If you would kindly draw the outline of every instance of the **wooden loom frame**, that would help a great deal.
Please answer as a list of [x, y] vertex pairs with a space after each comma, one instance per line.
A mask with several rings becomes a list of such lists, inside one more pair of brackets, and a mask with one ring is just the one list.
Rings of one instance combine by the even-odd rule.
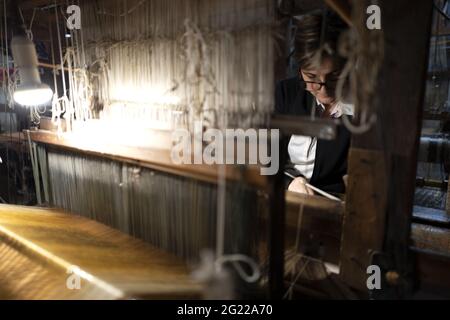
[[[379, 85], [380, 96], [388, 98], [382, 101], [374, 101], [378, 114], [378, 125], [368, 133], [354, 138], [349, 158], [349, 186], [346, 207], [338, 206], [332, 210], [328, 200], [315, 197], [288, 195], [287, 203], [280, 191], [280, 178], [276, 178], [269, 188], [274, 205], [273, 216], [276, 220], [272, 228], [273, 248], [278, 254], [272, 266], [276, 271], [283, 267], [283, 260], [279, 258], [283, 254], [285, 227], [293, 229], [292, 214], [299, 205], [305, 205], [305, 212], [323, 212], [317, 216], [309, 215], [311, 221], [318, 221], [319, 225], [332, 221], [337, 235], [342, 235], [340, 246], [341, 279], [349, 286], [361, 292], [366, 292], [365, 282], [367, 275], [365, 267], [375, 262], [383, 265], [383, 275], [394, 271], [403, 281], [391, 282], [379, 297], [404, 296], [411, 292], [412, 266], [416, 264], [419, 277], [425, 285], [450, 288], [450, 275], [438, 280], [434, 271], [450, 266], [450, 262], [444, 251], [450, 252], [450, 248], [441, 248], [426, 241], [431, 236], [436, 245], [450, 233], [445, 230], [431, 230], [426, 225], [414, 224], [411, 231], [411, 214], [417, 150], [423, 97], [426, 59], [428, 52], [429, 27], [431, 23], [431, 2], [423, 0], [408, 8], [408, 0], [389, 1], [385, 0], [380, 3], [382, 9], [383, 27], [389, 41], [386, 47], [385, 65], [380, 78], [387, 80]], [[67, 141], [57, 139], [54, 133], [38, 131], [30, 133], [33, 141], [66, 149], [86, 152], [118, 161], [124, 161], [166, 172], [211, 182], [216, 180], [217, 172], [212, 168], [191, 169], [184, 167], [168, 166], [159, 153], [147, 154], [143, 157], [127, 156], [120, 151], [110, 152], [84, 149]], [[274, 272], [271, 284], [272, 297], [279, 297], [284, 286], [282, 273]], [[373, 137], [387, 129], [391, 138], [386, 149]], [[267, 181], [261, 181], [250, 168], [247, 178], [257, 186], [267, 186]], [[400, 71], [394, 76], [388, 68], [394, 65]], [[229, 178], [241, 176], [230, 167]], [[408, 9], [402, 18], [398, 20], [398, 11]], [[405, 139], [400, 136], [406, 127], [409, 133]], [[288, 211], [287, 216], [279, 214], [286, 205]], [[407, 113], [409, 123], [402, 120]], [[401, 84], [393, 93], [394, 84]], [[317, 228], [311, 223], [311, 229]], [[414, 55], [407, 54], [414, 50]]]

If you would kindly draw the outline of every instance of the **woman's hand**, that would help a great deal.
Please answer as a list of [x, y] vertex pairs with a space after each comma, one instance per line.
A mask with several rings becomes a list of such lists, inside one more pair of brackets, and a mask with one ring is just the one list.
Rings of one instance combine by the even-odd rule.
[[288, 188], [289, 191], [297, 192], [299, 193], [311, 195], [314, 195], [314, 191], [307, 187], [305, 183], [307, 182], [305, 178], [301, 177], [297, 177], [291, 182]]

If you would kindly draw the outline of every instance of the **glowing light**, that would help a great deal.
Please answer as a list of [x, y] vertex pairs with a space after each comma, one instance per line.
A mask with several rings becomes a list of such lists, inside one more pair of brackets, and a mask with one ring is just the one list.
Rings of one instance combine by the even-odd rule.
[[14, 101], [25, 106], [37, 106], [42, 105], [50, 101], [53, 95], [52, 91], [48, 85], [41, 83], [41, 81], [38, 69], [38, 60], [35, 46], [31, 40], [22, 36], [15, 36], [11, 41], [11, 48], [15, 66], [17, 69], [19, 74], [20, 84], [14, 92]]
[[[64, 134], [65, 138], [88, 150], [104, 151], [107, 150], [120, 150], [127, 147], [148, 147], [160, 149], [167, 149], [171, 147], [171, 140], [165, 139], [166, 135], [161, 133], [163, 130], [145, 128], [134, 123], [123, 123], [100, 120], [90, 120], [88, 121], [75, 121], [71, 132]], [[121, 127], [121, 131], [116, 129]]]
[[43, 84], [40, 84], [35, 86], [29, 86], [19, 87], [15, 90], [14, 94], [14, 98], [15, 102], [21, 105], [26, 106], [37, 106], [45, 104], [49, 102], [52, 98], [53, 93], [51, 89], [47, 85]]

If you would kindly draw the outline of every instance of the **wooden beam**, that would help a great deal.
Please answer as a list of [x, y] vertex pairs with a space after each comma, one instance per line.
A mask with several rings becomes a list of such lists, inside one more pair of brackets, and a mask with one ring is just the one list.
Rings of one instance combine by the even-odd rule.
[[[373, 263], [372, 254], [378, 252], [385, 254], [390, 262], [389, 268], [406, 278], [412, 265], [408, 255], [409, 236], [415, 184], [415, 180], [426, 74], [432, 12], [432, 2], [425, 0], [415, 2], [413, 7], [408, 0], [383, 0], [379, 2], [381, 10], [385, 52], [383, 64], [376, 88], [377, 98], [372, 101], [372, 108], [377, 111], [377, 123], [368, 133], [353, 136], [352, 147], [349, 157], [349, 186], [346, 200], [347, 204], [344, 220], [341, 253], [341, 269], [344, 280], [355, 288], [366, 291], [367, 267]], [[402, 283], [409, 284], [406, 280]]]
[[[200, 298], [201, 286], [191, 280], [187, 266], [179, 258], [125, 234], [96, 222], [55, 209], [36, 208], [4, 205], [0, 205], [0, 253], [4, 258], [0, 259], [0, 298], [7, 299], [99, 299], [158, 298], [162, 299], [175, 298]], [[66, 287], [68, 272], [74, 266], [79, 267], [80, 283], [80, 290], [71, 290]]]
[[349, 26], [353, 25], [351, 17], [351, 6], [348, 0], [325, 0], [325, 3], [339, 15], [343, 21], [345, 21]]
[[[152, 141], [158, 142], [158, 145], [154, 147], [137, 147], [106, 143], [101, 143], [84, 138], [79, 138], [75, 135], [64, 135], [60, 136], [53, 132], [41, 130], [37, 131], [29, 131], [30, 137], [32, 141], [47, 145], [51, 148], [89, 155], [133, 164], [172, 174], [178, 175], [207, 182], [217, 183], [218, 179], [218, 165], [194, 164], [174, 164], [171, 159], [170, 153], [171, 139], [170, 132], [166, 132], [157, 130], [152, 131]], [[229, 180], [244, 180], [249, 184], [263, 189], [267, 187], [267, 183], [266, 176], [261, 175], [259, 166], [255, 165], [249, 165], [242, 171], [238, 166], [226, 165], [226, 175]], [[165, 149], [161, 148], [161, 145], [165, 145]]]
[[387, 188], [387, 178], [384, 174], [387, 170], [387, 165], [382, 152], [374, 150], [368, 150], [356, 148], [352, 148], [349, 153], [349, 174], [346, 201], [346, 205], [343, 223], [343, 230], [341, 248], [341, 275], [348, 284], [358, 289], [365, 291], [363, 285], [365, 284], [366, 272], [366, 267], [371, 264], [368, 250], [373, 249], [378, 250], [382, 247], [385, 221], [384, 213], [387, 205], [387, 196], [385, 192]]

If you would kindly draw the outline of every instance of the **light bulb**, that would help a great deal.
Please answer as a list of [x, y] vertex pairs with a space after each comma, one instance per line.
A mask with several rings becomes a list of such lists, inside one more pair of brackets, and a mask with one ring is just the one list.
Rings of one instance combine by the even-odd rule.
[[14, 94], [14, 98], [15, 102], [21, 105], [26, 106], [36, 106], [43, 105], [51, 101], [53, 94], [52, 90], [48, 86], [44, 84], [40, 84], [35, 86], [20, 86], [15, 90]]
[[20, 84], [14, 92], [14, 100], [19, 104], [26, 106], [38, 106], [48, 103], [52, 99], [53, 93], [49, 86], [41, 82], [40, 76], [38, 70], [38, 60], [34, 43], [28, 38], [21, 36], [17, 36], [12, 39], [11, 44], [12, 55], [13, 55], [15, 66], [18, 69]]

